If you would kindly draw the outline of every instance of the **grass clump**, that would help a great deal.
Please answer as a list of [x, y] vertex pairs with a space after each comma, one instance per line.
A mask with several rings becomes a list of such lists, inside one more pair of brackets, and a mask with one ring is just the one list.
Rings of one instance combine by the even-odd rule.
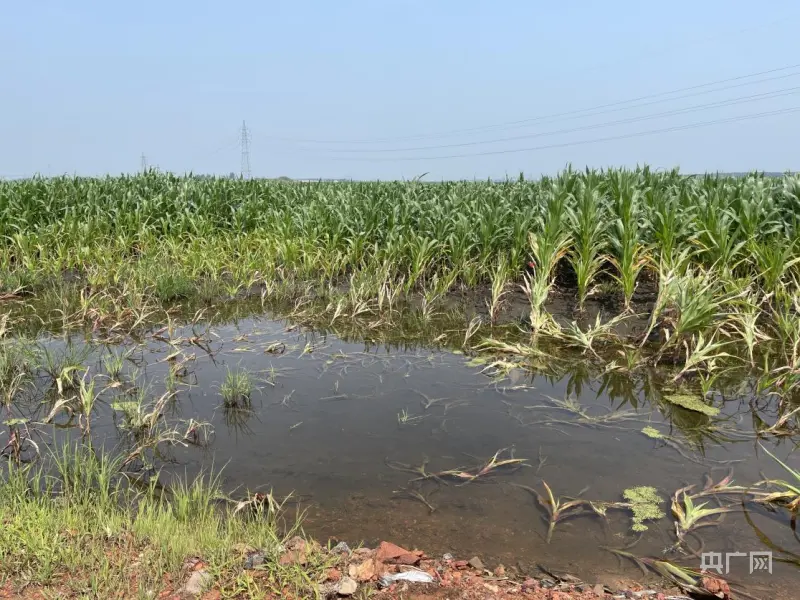
[[195, 293], [195, 286], [191, 280], [186, 276], [180, 273], [168, 273], [160, 275], [156, 279], [154, 292], [156, 297], [163, 302], [172, 302], [189, 298]]
[[[309, 543], [305, 566], [278, 564], [281, 550], [287, 539], [299, 532], [299, 519], [286, 521], [279, 502], [259, 503], [257, 511], [235, 513], [236, 503], [226, 501], [217, 476], [205, 474], [161, 486], [153, 479], [134, 489], [120, 471], [123, 458], [79, 445], [66, 445], [54, 451], [45, 465], [7, 468], [0, 476], [0, 577], [14, 593], [28, 587], [46, 597], [153, 597], [176, 594], [186, 578], [187, 559], [201, 557], [200, 567], [210, 574], [212, 586], [228, 597], [260, 598], [284, 591], [295, 597], [315, 597], [314, 587], [326, 566], [327, 556]], [[258, 571], [244, 571], [242, 567], [248, 551], [257, 551], [265, 558]]]
[[220, 387], [220, 391], [223, 399], [223, 405], [228, 408], [245, 408], [250, 407], [253, 390], [253, 383], [251, 374], [245, 369], [238, 368], [233, 370], [229, 368], [226, 372], [225, 378]]
[[645, 522], [648, 521], [656, 521], [665, 517], [665, 512], [661, 509], [661, 505], [664, 501], [658, 494], [656, 488], [649, 486], [638, 486], [624, 490], [623, 495], [628, 504], [628, 507], [633, 513], [631, 529], [636, 532], [643, 532], [649, 529]]

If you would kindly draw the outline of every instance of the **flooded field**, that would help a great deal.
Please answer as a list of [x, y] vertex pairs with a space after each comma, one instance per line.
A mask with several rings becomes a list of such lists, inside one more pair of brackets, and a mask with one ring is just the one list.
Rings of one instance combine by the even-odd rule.
[[[678, 489], [694, 484], [691, 495], [712, 485], [749, 487], [765, 479], [787, 479], [787, 473], [759, 444], [798, 470], [792, 435], [756, 438], [755, 431], [775, 417], [746, 380], [720, 382], [708, 414], [681, 407], [680, 397], [667, 401], [658, 373], [645, 371], [633, 377], [614, 369], [599, 369], [586, 359], [540, 358], [531, 367], [431, 346], [393, 346], [340, 339], [275, 320], [250, 317], [228, 325], [162, 328], [133, 345], [85, 344], [85, 336], [39, 340], [47, 361], [62, 368], [79, 360], [93, 378], [97, 400], [91, 429], [94, 443], [131, 449], [129, 432], [157, 406], [161, 439], [182, 442], [132, 454], [131, 468], [161, 467], [160, 479], [221, 469], [223, 486], [235, 499], [272, 490], [278, 497], [292, 496], [288, 505], [306, 511], [304, 530], [317, 539], [373, 544], [383, 538], [436, 553], [482, 556], [485, 563], [533, 571], [540, 565], [594, 582], [617, 576], [642, 577], [633, 561], [613, 548], [640, 557], [661, 557], [699, 570], [702, 552], [745, 553], [731, 558], [728, 577], [764, 599], [798, 581], [799, 539], [787, 514], [725, 492], [696, 497], [694, 504], [725, 511], [702, 517], [682, 531], [679, 545], [671, 500]], [[42, 376], [37, 396], [13, 408], [17, 417], [73, 429], [40, 429], [40, 443], [63, 431], [77, 432], [83, 424], [73, 411], [59, 411], [47, 391], [53, 380]], [[661, 517], [643, 521], [644, 532], [632, 532], [633, 516], [623, 492], [645, 485], [657, 489]], [[772, 572], [750, 571], [749, 552], [773, 551]], [[547, 538], [554, 502], [547, 502], [547, 487], [563, 510]], [[592, 501], [570, 507], [570, 499]]]

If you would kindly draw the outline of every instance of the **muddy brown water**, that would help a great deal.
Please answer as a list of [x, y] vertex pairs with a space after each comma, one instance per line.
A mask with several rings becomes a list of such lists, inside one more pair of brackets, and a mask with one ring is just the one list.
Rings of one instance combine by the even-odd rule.
[[[558, 523], [549, 545], [545, 540], [547, 525], [533, 495], [523, 485], [544, 492], [543, 479], [557, 496], [606, 501], [621, 500], [624, 488], [646, 485], [659, 489], [666, 517], [650, 526], [631, 552], [641, 556], [664, 556], [680, 562], [680, 555], [662, 553], [675, 541], [668, 500], [676, 489], [691, 483], [701, 486], [707, 473], [717, 482], [733, 467], [736, 484], [787, 476], [745, 436], [734, 442], [705, 444], [705, 457], [684, 446], [697, 462], [640, 432], [647, 424], [681, 439], [681, 432], [647, 399], [638, 384], [626, 402], [594, 376], [575, 394], [573, 373], [548, 378], [513, 369], [504, 379], [492, 379], [462, 353], [424, 348], [401, 349], [350, 342], [298, 329], [287, 331], [286, 322], [252, 318], [210, 329], [209, 353], [188, 343], [181, 346], [189, 371], [183, 378], [168, 417], [210, 421], [214, 432], [207, 447], [177, 448], [165, 471], [190, 476], [205, 468], [221, 469], [225, 490], [268, 491], [301, 496], [307, 533], [318, 538], [370, 544], [384, 539], [437, 554], [448, 552], [467, 558], [478, 554], [488, 566], [502, 564], [532, 571], [538, 563], [594, 583], [618, 576], [640, 577], [634, 564], [619, 560], [601, 546], [621, 548], [633, 541], [628, 513], [611, 511], [608, 529], [598, 518], [581, 517]], [[784, 516], [762, 512], [749, 513], [760, 534], [741, 513], [726, 514], [718, 526], [697, 530], [705, 551], [747, 553], [769, 549], [759, 536], [790, 552], [800, 553], [800, 544]], [[398, 494], [415, 475], [391, 468], [396, 463], [419, 465], [426, 459], [428, 472], [475, 466], [504, 448], [513, 448], [514, 457], [528, 459], [529, 467], [502, 470], [465, 485], [425, 482], [416, 488], [436, 510], [415, 499]], [[800, 580], [798, 568], [778, 561], [778, 552], [773, 555], [772, 574], [750, 571], [748, 556], [732, 556], [728, 576], [762, 598], [780, 597]], [[151, 339], [135, 349], [125, 367], [126, 378], [136, 372], [154, 397], [163, 392], [173, 346]], [[223, 409], [220, 387], [228, 368], [248, 370], [256, 380], [250, 411], [232, 413]], [[630, 411], [604, 426], [580, 425], [574, 414], [554, 406], [551, 398], [562, 399], [572, 395], [591, 416]], [[739, 397], [724, 403], [725, 426], [743, 434], [753, 431], [747, 400]], [[93, 428], [95, 435], [115, 436], [110, 406], [104, 403]], [[800, 467], [787, 439], [782, 444], [764, 443], [794, 468]], [[94, 347], [88, 362], [92, 374], [102, 373], [103, 347]], [[286, 345], [283, 354], [273, 353], [276, 341]], [[53, 352], [63, 349], [63, 341], [50, 341]], [[699, 557], [682, 563], [699, 569]], [[182, 328], [175, 335], [191, 336], [191, 330]]]

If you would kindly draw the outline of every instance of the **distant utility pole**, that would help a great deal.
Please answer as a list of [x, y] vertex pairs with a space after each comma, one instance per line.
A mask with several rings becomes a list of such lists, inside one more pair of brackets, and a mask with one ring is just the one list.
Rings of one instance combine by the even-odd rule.
[[243, 179], [250, 179], [251, 175], [250, 162], [250, 138], [245, 122], [243, 120], [241, 134], [241, 170], [240, 174]]
[[142, 173], [146, 173], [147, 171], [147, 161], [146, 157], [144, 153], [142, 153], [141, 158], [141, 169]]

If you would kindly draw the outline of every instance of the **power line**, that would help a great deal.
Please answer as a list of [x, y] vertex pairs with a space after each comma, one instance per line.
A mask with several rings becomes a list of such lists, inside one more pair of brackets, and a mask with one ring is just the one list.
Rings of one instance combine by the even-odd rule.
[[441, 156], [421, 157], [393, 157], [381, 158], [359, 157], [330, 157], [330, 160], [372, 162], [393, 162], [406, 161], [435, 160], [508, 154], [560, 148], [598, 143], [640, 137], [670, 132], [700, 128], [714, 125], [744, 121], [785, 114], [800, 112], [800, 106], [790, 108], [733, 117], [645, 131], [593, 139], [560, 143], [522, 148], [487, 151], [475, 153], [454, 154]]
[[[277, 137], [269, 136], [272, 140], [295, 143], [322, 144], [340, 145], [345, 144], [370, 144], [450, 137], [469, 133], [520, 126], [526, 124], [566, 117], [579, 118], [598, 115], [663, 102], [755, 84], [798, 75], [794, 73], [710, 90], [669, 98], [664, 97], [685, 92], [689, 92], [723, 84], [799, 68], [800, 63], [786, 66], [680, 88], [586, 108], [555, 113], [490, 125], [426, 134], [388, 138], [380, 138], [368, 140], [314, 140]], [[656, 98], [664, 99], [657, 102], [622, 108], [618, 107]], [[611, 112], [604, 109], [616, 109]]]
[[640, 116], [576, 127], [494, 139], [448, 144], [400, 148], [362, 149], [333, 149], [325, 151], [331, 153], [391, 153], [407, 151], [414, 151], [476, 146], [565, 134], [632, 123], [713, 108], [716, 108], [769, 99], [795, 94], [800, 90], [800, 85], [777, 90], [723, 100]]
[[244, 119], [242, 123], [241, 138], [241, 177], [244, 179], [251, 179], [250, 160], [250, 138]]

